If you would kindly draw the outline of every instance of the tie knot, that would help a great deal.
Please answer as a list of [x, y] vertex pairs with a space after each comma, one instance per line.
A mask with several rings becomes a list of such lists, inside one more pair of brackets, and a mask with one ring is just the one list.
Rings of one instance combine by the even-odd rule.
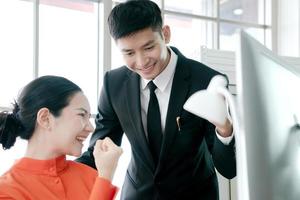
[[152, 93], [153, 93], [157, 87], [153, 82], [154, 81], [150, 81], [148, 84], [148, 86], [151, 94]]

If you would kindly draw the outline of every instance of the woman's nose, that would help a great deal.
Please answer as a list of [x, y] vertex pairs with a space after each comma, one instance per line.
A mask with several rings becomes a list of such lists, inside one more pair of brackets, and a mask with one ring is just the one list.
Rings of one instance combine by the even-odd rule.
[[90, 120], [89, 119], [86, 125], [86, 130], [90, 132], [93, 132], [94, 130], [94, 128]]

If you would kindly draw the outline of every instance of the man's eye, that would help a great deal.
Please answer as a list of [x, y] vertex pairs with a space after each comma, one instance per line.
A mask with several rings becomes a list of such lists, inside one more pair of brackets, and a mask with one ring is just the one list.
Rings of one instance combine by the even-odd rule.
[[127, 52], [123, 54], [126, 56], [131, 56], [135, 53], [131, 52]]
[[145, 48], [146, 50], [150, 50], [154, 48], [154, 46], [150, 46]]

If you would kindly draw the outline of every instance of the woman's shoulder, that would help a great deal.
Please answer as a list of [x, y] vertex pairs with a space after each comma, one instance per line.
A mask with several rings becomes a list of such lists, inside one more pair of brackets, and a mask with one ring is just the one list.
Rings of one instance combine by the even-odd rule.
[[15, 173], [13, 169], [13, 167], [12, 167], [2, 175], [0, 177], [0, 189], [1, 191], [3, 187], [5, 187], [10, 184], [14, 182], [15, 180], [16, 175], [14, 175]]
[[13, 173], [10, 170], [4, 173], [4, 174], [0, 176], [0, 199], [5, 198], [13, 198], [17, 199], [16, 197], [20, 195], [20, 191], [19, 191], [15, 181]]

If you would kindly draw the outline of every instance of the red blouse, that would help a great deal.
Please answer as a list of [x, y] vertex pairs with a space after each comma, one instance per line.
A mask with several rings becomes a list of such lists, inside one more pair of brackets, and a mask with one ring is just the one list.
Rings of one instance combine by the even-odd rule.
[[37, 160], [25, 157], [17, 161], [10, 170], [0, 177], [0, 199], [35, 200], [33, 199], [39, 200], [43, 199], [52, 200], [61, 200], [65, 199], [76, 200], [111, 200], [115, 198], [118, 189], [112, 185], [110, 181], [99, 177], [97, 171], [83, 164], [72, 161], [68, 161], [64, 155], [57, 158], [49, 160]]

